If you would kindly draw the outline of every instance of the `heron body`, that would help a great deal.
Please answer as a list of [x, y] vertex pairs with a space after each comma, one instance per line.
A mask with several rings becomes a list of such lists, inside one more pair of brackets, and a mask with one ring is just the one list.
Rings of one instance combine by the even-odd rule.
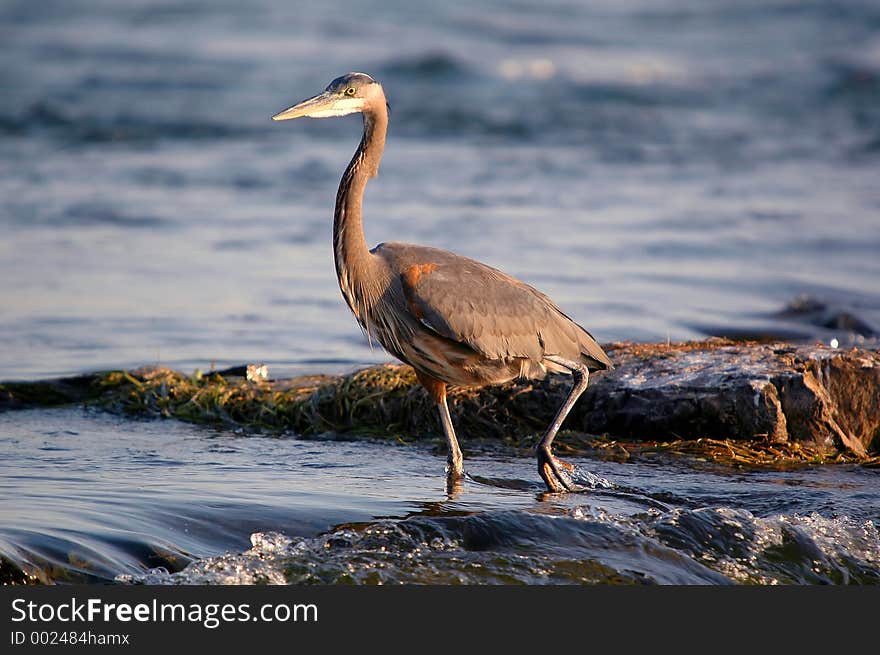
[[364, 136], [340, 183], [334, 212], [333, 243], [336, 272], [343, 297], [369, 338], [377, 340], [388, 352], [414, 368], [419, 379], [437, 405], [449, 449], [447, 476], [451, 483], [463, 478], [463, 461], [446, 401], [447, 386], [474, 387], [503, 383], [518, 378], [539, 379], [549, 371], [574, 374], [575, 385], [536, 449], [540, 474], [551, 491], [574, 490], [577, 486], [568, 474], [572, 467], [554, 456], [550, 446], [562, 422], [587, 385], [590, 371], [613, 368], [612, 363], [592, 336], [538, 290], [486, 264], [444, 250], [413, 244], [390, 242], [368, 249], [362, 227], [362, 200], [367, 181], [377, 174], [386, 138], [388, 114], [383, 87], [367, 74], [351, 73], [332, 81], [324, 92], [274, 115], [275, 121], [302, 117], [324, 118], [361, 112], [364, 120]]

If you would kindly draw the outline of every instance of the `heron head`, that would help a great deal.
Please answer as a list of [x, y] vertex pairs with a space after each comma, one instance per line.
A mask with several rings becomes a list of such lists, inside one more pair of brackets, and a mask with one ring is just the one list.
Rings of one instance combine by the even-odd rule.
[[349, 73], [333, 80], [322, 93], [299, 103], [274, 115], [272, 119], [278, 121], [302, 117], [319, 118], [336, 117], [367, 110], [376, 103], [385, 104], [384, 93], [380, 84], [371, 77], [363, 73]]

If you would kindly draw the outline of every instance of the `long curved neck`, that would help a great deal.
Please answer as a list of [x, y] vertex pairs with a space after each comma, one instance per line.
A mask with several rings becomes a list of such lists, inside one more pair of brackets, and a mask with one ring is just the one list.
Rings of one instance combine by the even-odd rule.
[[380, 294], [373, 271], [374, 257], [369, 251], [364, 235], [362, 221], [363, 197], [367, 181], [377, 174], [384, 147], [388, 121], [387, 110], [383, 101], [378, 108], [363, 112], [364, 132], [359, 146], [341, 179], [335, 204], [333, 235], [334, 255], [339, 286], [350, 308], [363, 325], [367, 308]]

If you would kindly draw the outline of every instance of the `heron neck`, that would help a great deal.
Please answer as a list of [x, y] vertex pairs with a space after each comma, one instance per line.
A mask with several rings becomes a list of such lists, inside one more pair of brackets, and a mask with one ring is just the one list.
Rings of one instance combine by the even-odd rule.
[[367, 307], [379, 292], [375, 287], [377, 282], [375, 273], [371, 275], [374, 257], [369, 251], [364, 235], [362, 221], [363, 197], [367, 181], [377, 174], [384, 147], [388, 121], [387, 111], [383, 103], [378, 110], [363, 113], [364, 133], [360, 144], [341, 179], [335, 206], [333, 235], [335, 264], [340, 288], [349, 306], [359, 320], [363, 323]]

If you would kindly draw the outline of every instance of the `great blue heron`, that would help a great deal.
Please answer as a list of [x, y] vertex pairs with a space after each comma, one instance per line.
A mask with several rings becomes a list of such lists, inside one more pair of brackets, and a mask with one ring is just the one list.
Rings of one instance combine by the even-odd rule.
[[333, 80], [323, 92], [274, 115], [273, 120], [334, 117], [359, 112], [363, 115], [364, 133], [360, 144], [342, 177], [336, 199], [333, 230], [333, 245], [338, 283], [347, 304], [368, 336], [377, 339], [388, 352], [414, 368], [418, 378], [437, 405], [448, 448], [447, 478], [451, 485], [464, 477], [463, 460], [446, 401], [447, 386], [472, 387], [504, 383], [517, 378], [541, 378], [549, 371], [573, 374], [575, 384], [536, 448], [539, 472], [551, 492], [578, 489], [569, 472], [574, 468], [553, 455], [551, 443], [568, 413], [588, 385], [590, 371], [614, 368], [610, 359], [587, 331], [569, 318], [551, 299], [532, 287], [486, 264], [439, 249], [404, 243], [383, 243], [369, 250], [362, 229], [362, 200], [367, 180], [377, 174], [385, 142], [389, 116], [383, 86], [365, 73], [350, 73]]

